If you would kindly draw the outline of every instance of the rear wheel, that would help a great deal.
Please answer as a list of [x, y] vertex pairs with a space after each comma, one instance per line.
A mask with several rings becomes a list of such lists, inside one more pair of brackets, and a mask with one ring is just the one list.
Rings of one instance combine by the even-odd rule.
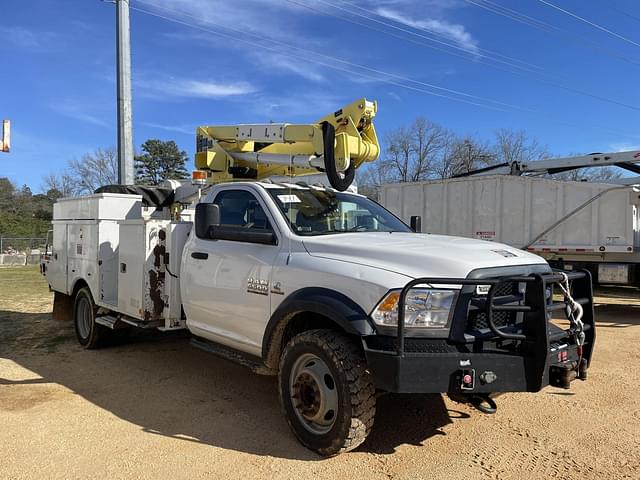
[[88, 287], [83, 287], [76, 293], [74, 304], [74, 324], [77, 340], [84, 348], [91, 349], [98, 347], [108, 331], [104, 326], [96, 323], [95, 319], [97, 310], [90, 291]]
[[290, 427], [301, 443], [322, 455], [329, 456], [354, 449], [364, 441], [373, 424], [375, 412], [375, 389], [363, 355], [354, 343], [341, 333], [329, 330], [311, 330], [295, 336], [286, 346], [281, 358], [279, 373], [279, 391], [281, 403]]

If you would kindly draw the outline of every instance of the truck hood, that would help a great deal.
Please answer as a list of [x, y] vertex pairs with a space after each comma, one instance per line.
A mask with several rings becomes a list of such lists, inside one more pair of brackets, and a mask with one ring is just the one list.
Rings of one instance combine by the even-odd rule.
[[393, 272], [412, 278], [431, 277], [466, 278], [472, 270], [496, 267], [510, 267], [522, 265], [547, 265], [544, 259], [534, 254], [499, 243], [452, 236], [395, 232], [368, 232], [366, 233], [345, 233], [323, 236], [308, 237], [303, 240], [303, 244], [310, 255], [363, 265]]

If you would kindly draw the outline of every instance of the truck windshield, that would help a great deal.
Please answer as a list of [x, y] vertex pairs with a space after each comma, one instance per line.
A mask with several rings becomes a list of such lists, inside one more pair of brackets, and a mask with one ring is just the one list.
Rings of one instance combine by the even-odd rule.
[[410, 228], [392, 214], [376, 203], [362, 196], [319, 189], [281, 188], [269, 188], [268, 191], [275, 201], [294, 232], [299, 235], [309, 236], [351, 232], [411, 232]]

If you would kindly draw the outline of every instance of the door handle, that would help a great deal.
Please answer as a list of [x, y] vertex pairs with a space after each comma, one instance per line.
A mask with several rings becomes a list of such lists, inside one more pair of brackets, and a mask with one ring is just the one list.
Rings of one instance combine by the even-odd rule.
[[192, 258], [200, 260], [204, 260], [208, 259], [208, 253], [200, 252], [192, 252], [191, 255]]

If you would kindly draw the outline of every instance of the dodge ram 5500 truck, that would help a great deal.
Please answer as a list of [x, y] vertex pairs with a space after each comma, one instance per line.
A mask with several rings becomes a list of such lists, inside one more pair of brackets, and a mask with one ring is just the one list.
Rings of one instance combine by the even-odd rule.
[[[53, 316], [73, 318], [79, 343], [87, 348], [97, 347], [120, 329], [136, 326], [168, 330], [188, 328], [196, 346], [244, 364], [260, 374], [277, 375], [280, 400], [291, 430], [304, 445], [324, 456], [350, 450], [363, 442], [373, 425], [378, 392], [449, 393], [471, 400], [487, 412], [496, 406], [489, 395], [498, 392], [536, 392], [549, 385], [567, 388], [574, 378], [585, 379], [596, 337], [589, 272], [556, 272], [539, 256], [494, 242], [418, 233], [381, 206], [361, 195], [303, 184], [246, 181], [211, 185], [177, 216], [175, 206], [185, 185], [175, 188], [109, 187], [92, 196], [59, 200], [54, 207], [53, 245], [43, 270], [55, 295]], [[558, 323], [550, 317], [554, 311], [564, 312], [570, 322]]]

